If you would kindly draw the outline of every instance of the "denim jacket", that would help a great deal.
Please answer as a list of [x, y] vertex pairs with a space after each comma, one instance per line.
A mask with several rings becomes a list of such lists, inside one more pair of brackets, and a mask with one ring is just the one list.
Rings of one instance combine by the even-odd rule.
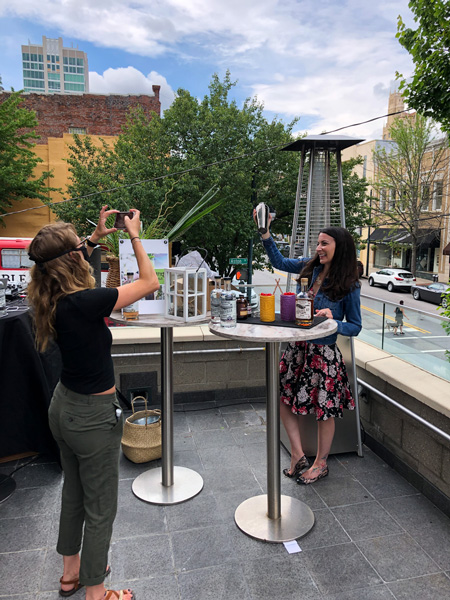
[[[329, 345], [335, 343], [338, 334], [349, 336], [357, 336], [362, 327], [360, 304], [360, 287], [358, 283], [344, 298], [336, 301], [331, 300], [325, 295], [320, 287], [317, 294], [314, 299], [314, 309], [318, 310], [326, 308], [330, 309], [337, 324], [337, 332], [329, 336], [312, 340], [313, 343], [321, 345]], [[299, 274], [303, 268], [310, 259], [306, 258], [300, 259], [291, 259], [283, 257], [275, 243], [272, 237], [262, 241], [269, 259], [273, 267], [287, 272]], [[320, 265], [313, 269], [311, 285], [313, 284], [324, 267]], [[300, 290], [300, 286], [297, 284], [297, 294]]]

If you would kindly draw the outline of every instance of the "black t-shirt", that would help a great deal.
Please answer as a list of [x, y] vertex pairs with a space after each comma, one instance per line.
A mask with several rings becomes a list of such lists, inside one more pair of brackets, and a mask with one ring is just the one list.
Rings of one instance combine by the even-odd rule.
[[98, 288], [85, 290], [71, 294], [59, 300], [56, 312], [55, 328], [57, 333], [56, 341], [61, 351], [63, 367], [61, 377], [61, 382], [72, 391], [83, 394], [90, 394], [102, 392], [114, 386], [115, 382], [113, 366], [111, 355], [112, 336], [103, 318], [110, 316], [118, 297], [118, 290], [114, 288]]

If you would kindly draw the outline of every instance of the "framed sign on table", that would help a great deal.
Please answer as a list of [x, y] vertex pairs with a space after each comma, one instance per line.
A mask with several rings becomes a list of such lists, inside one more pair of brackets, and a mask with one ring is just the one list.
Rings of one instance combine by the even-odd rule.
[[[139, 312], [142, 314], [163, 314], [165, 306], [164, 300], [165, 296], [164, 270], [170, 266], [169, 261], [169, 243], [167, 239], [142, 239], [141, 241], [144, 248], [149, 257], [152, 262], [160, 284], [160, 289], [154, 294], [147, 296], [139, 302]], [[132, 274], [133, 280], [139, 279], [139, 272], [136, 258], [133, 249], [132, 244], [129, 239], [121, 239], [119, 243], [120, 275], [121, 284], [126, 283], [129, 278], [129, 274]]]

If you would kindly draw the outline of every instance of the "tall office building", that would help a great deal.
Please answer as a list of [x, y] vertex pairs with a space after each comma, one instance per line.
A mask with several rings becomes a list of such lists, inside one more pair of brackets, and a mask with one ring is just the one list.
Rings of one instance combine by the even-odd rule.
[[89, 77], [87, 56], [85, 52], [72, 48], [64, 48], [62, 38], [52, 39], [42, 36], [42, 45], [30, 44], [22, 46], [24, 92], [71, 94], [89, 93]]

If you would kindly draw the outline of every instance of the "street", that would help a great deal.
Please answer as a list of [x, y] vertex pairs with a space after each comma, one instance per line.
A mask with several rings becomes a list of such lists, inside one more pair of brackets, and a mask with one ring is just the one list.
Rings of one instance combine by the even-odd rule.
[[[448, 379], [450, 378], [450, 364], [446, 355], [446, 350], [450, 351], [450, 338], [442, 327], [439, 317], [439, 308], [434, 304], [420, 300], [415, 300], [409, 292], [405, 291], [390, 292], [378, 286], [370, 287], [367, 281], [364, 277], [361, 281], [361, 308], [363, 324], [363, 330], [360, 335], [360, 339], [405, 359], [429, 371]], [[279, 311], [280, 296], [281, 292], [276, 283], [286, 292], [287, 273], [276, 270], [272, 273], [265, 270], [253, 272], [253, 285], [256, 293], [273, 293], [276, 288], [276, 311]], [[404, 301], [405, 316], [403, 329], [404, 335], [394, 336], [392, 326], [395, 322], [394, 310], [400, 299]]]

